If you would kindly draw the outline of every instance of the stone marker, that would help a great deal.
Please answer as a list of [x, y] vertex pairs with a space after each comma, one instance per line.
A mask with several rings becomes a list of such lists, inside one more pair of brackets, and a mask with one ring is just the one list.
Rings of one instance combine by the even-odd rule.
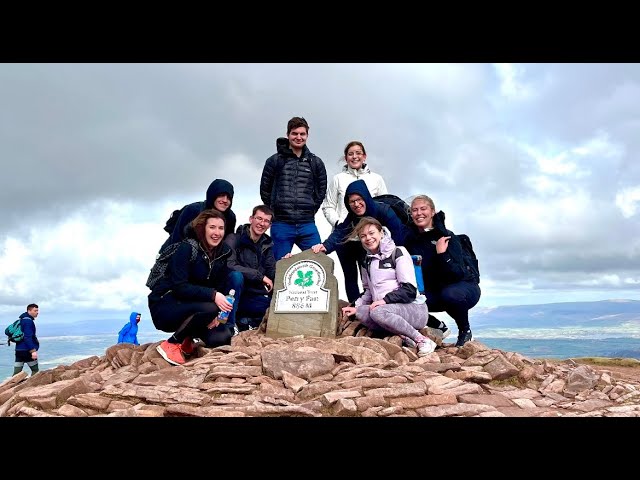
[[273, 296], [270, 305], [266, 334], [273, 338], [300, 335], [336, 338], [338, 325], [338, 287], [337, 280], [333, 273], [334, 269], [334, 261], [324, 253], [315, 254], [310, 249], [277, 262]]

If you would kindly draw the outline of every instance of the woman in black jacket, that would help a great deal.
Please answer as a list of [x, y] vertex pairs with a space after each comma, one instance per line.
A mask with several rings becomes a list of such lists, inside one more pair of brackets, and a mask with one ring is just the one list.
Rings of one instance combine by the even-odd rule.
[[[478, 303], [481, 293], [478, 281], [471, 270], [466, 267], [461, 243], [452, 232], [446, 229], [444, 222], [444, 212], [436, 212], [433, 200], [425, 195], [417, 195], [411, 203], [411, 214], [414, 224], [407, 228], [404, 245], [411, 255], [422, 255], [422, 273], [429, 312], [440, 312], [444, 311], [454, 319], [458, 327], [457, 348], [473, 338], [468, 318], [468, 311]], [[426, 325], [444, 339], [450, 332], [446, 325], [431, 315]]]
[[157, 346], [158, 352], [170, 363], [177, 365], [185, 363], [184, 354], [192, 354], [194, 346], [191, 338], [200, 338], [210, 348], [230, 343], [233, 334], [232, 326], [219, 322], [218, 315], [221, 311], [228, 312], [232, 311], [232, 304], [226, 300], [231, 275], [240, 273], [231, 271], [226, 263], [232, 255], [230, 247], [223, 243], [225, 228], [225, 217], [218, 211], [210, 209], [202, 212], [193, 220], [187, 236], [170, 259], [164, 276], [156, 283], [148, 297], [149, 308], [153, 322], [157, 329], [167, 332], [174, 332], [169, 339]]

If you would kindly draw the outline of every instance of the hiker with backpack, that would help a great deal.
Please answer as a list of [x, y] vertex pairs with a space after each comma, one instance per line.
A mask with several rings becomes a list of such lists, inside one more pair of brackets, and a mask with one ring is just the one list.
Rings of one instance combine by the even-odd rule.
[[22, 331], [24, 335], [23, 339], [16, 343], [15, 352], [15, 359], [13, 376], [19, 373], [23, 370], [25, 362], [29, 367], [32, 375], [39, 371], [38, 359], [39, 341], [36, 335], [36, 331], [35, 320], [39, 313], [39, 308], [37, 304], [32, 303], [27, 306], [26, 312], [22, 313], [19, 318]]
[[[157, 346], [157, 350], [163, 358], [173, 365], [181, 365], [185, 363], [185, 356], [193, 353], [196, 348], [192, 338], [200, 338], [208, 348], [229, 344], [234, 332], [235, 317], [232, 310], [234, 306], [224, 297], [231, 291], [230, 278], [239, 275], [241, 280], [242, 274], [230, 269], [228, 264], [233, 253], [232, 249], [223, 241], [225, 233], [225, 216], [220, 212], [210, 208], [200, 213], [191, 223], [187, 231], [187, 238], [181, 242], [169, 260], [164, 273], [161, 278], [154, 282], [148, 300], [152, 321], [158, 330], [173, 333], [170, 337]], [[218, 319], [219, 312], [232, 312], [224, 323]], [[240, 296], [240, 292], [236, 291], [236, 298]]]
[[[366, 149], [361, 141], [351, 141], [345, 146], [343, 159], [345, 163], [341, 171], [334, 176], [327, 190], [326, 195], [322, 208], [325, 217], [334, 230], [347, 216], [350, 210], [346, 205], [344, 201], [347, 186], [358, 179], [362, 179], [366, 184], [372, 196], [387, 194], [387, 188], [382, 176], [371, 171], [366, 162], [367, 158]], [[347, 298], [352, 303], [360, 294], [358, 286], [358, 265], [357, 260], [362, 254], [362, 248], [358, 238], [353, 238], [348, 241], [337, 245], [335, 250], [341, 265], [344, 276]]]
[[[352, 232], [358, 222], [365, 216], [374, 218], [389, 230], [392, 238], [397, 245], [403, 245], [404, 233], [403, 225], [394, 210], [387, 204], [373, 199], [364, 180], [360, 179], [349, 184], [346, 188], [343, 202], [348, 212], [344, 220], [340, 222], [326, 240], [311, 247], [314, 253], [324, 252], [328, 254], [350, 241]], [[348, 299], [352, 305], [360, 295], [357, 278], [345, 277], [345, 289], [352, 297]], [[349, 249], [347, 261], [361, 263], [365, 256], [365, 250], [359, 242]]]
[[[445, 312], [454, 319], [458, 328], [457, 347], [461, 347], [472, 338], [468, 315], [469, 310], [477, 304], [480, 298], [479, 273], [475, 259], [463, 249], [460, 238], [444, 226], [445, 214], [441, 211], [437, 213], [432, 199], [426, 195], [417, 195], [411, 202], [411, 214], [413, 225], [405, 227], [407, 230], [404, 245], [410, 253], [422, 256], [422, 271], [427, 305], [430, 312]], [[447, 326], [430, 314], [427, 325], [433, 333], [444, 339], [450, 333]]]
[[184, 239], [186, 235], [185, 231], [191, 221], [195, 219], [198, 214], [207, 209], [214, 209], [223, 213], [225, 220], [225, 235], [234, 233], [236, 225], [236, 214], [231, 210], [234, 194], [234, 188], [232, 184], [226, 180], [222, 179], [215, 179], [208, 187], [205, 201], [198, 201], [184, 206], [179, 210], [175, 210], [167, 221], [164, 230], [168, 232], [169, 236], [160, 249], [160, 253], [169, 245], [180, 241]]
[[423, 298], [418, 298], [415, 272], [411, 258], [405, 247], [397, 247], [387, 228], [374, 218], [366, 216], [360, 219], [350, 235], [359, 238], [366, 255], [360, 270], [364, 292], [355, 302], [354, 306], [342, 307], [343, 316], [355, 315], [357, 320], [371, 330], [381, 330], [400, 336], [405, 344], [417, 347], [417, 356], [426, 356], [437, 348], [435, 342], [418, 332], [426, 326], [428, 309]]
[[291, 253], [294, 243], [303, 251], [320, 242], [320, 237], [315, 221], [315, 214], [320, 208], [325, 197], [327, 185], [326, 169], [322, 160], [310, 151], [306, 144], [308, 136], [309, 126], [303, 117], [293, 117], [287, 123], [287, 138], [281, 137], [276, 140], [277, 153], [267, 159], [263, 168], [260, 184], [260, 195], [263, 203], [273, 210], [275, 219], [271, 227], [270, 233], [274, 243], [274, 254], [276, 261]]

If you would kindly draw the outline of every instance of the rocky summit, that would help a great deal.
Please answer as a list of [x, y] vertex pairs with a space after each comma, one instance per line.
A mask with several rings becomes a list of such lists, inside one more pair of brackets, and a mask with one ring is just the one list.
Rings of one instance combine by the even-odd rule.
[[201, 344], [183, 366], [170, 366], [156, 351], [157, 342], [141, 345], [119, 344], [109, 347], [101, 357], [93, 356], [74, 363], [39, 372], [29, 378], [24, 371], [0, 384], [0, 416], [113, 417], [251, 417], [259, 416], [330, 417], [352, 416], [371, 417], [437, 417], [460, 416], [497, 417], [554, 417], [558, 416], [589, 417], [640, 416], [640, 386], [638, 382], [616, 380], [611, 373], [568, 361], [557, 364], [491, 348], [472, 340], [459, 349], [436, 339], [441, 347], [426, 357], [418, 357], [415, 350], [403, 346], [400, 337], [376, 338], [358, 323], [342, 320], [338, 338], [296, 336], [276, 339], [265, 336], [264, 329], [244, 332], [232, 339], [231, 345], [210, 349]]

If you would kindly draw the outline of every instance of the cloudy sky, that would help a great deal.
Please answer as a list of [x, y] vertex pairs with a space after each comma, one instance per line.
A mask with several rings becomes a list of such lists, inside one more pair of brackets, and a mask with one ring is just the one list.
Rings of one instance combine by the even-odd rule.
[[[172, 209], [203, 198], [212, 179], [225, 178], [235, 185], [234, 209], [240, 223], [247, 222], [253, 206], [259, 203], [259, 181], [264, 160], [275, 152], [275, 139], [286, 134], [287, 119], [302, 115], [310, 122], [309, 148], [325, 161], [329, 178], [340, 170], [343, 146], [354, 138], [366, 144], [369, 166], [384, 177], [390, 191], [404, 198], [426, 192], [446, 214], [448, 228], [471, 237], [480, 262], [482, 295], [479, 307], [640, 297], [640, 64], [348, 64], [0, 64], [0, 210], [0, 312], [6, 319], [22, 312], [30, 301], [40, 304], [42, 318], [58, 321], [115, 316], [126, 320], [133, 309], [149, 319], [145, 281], [166, 233], [161, 229]], [[323, 240], [331, 231], [321, 212], [315, 217]], [[342, 279], [337, 257], [333, 253], [339, 283]]]

